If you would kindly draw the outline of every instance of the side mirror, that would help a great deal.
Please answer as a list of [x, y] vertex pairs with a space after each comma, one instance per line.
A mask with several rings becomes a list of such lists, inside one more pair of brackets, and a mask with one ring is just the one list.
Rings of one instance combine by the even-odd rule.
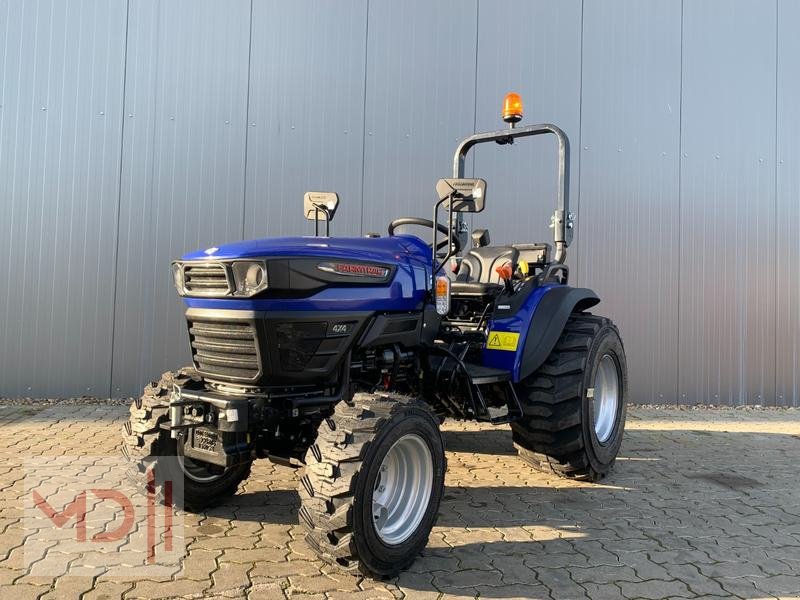
[[339, 203], [339, 196], [334, 192], [306, 192], [304, 195], [304, 213], [306, 219], [315, 221], [315, 235], [319, 236], [319, 221], [326, 221], [326, 237], [330, 232], [330, 223], [333, 219]]
[[483, 211], [485, 204], [485, 198], [486, 182], [482, 179], [441, 179], [437, 182], [436, 190], [440, 200], [444, 200], [443, 207], [450, 208], [454, 212], [476, 213]]

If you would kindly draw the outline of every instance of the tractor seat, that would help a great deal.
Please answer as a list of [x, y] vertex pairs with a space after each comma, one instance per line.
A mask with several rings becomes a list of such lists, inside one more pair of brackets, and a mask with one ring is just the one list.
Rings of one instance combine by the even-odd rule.
[[486, 246], [471, 249], [462, 259], [454, 281], [451, 285], [451, 294], [459, 296], [490, 296], [494, 297], [502, 293], [504, 287], [500, 282], [500, 277], [495, 269], [508, 263], [516, 265], [519, 258], [519, 250], [510, 246]]
[[515, 244], [512, 246], [519, 251], [519, 262], [527, 262], [532, 272], [533, 267], [541, 267], [550, 262], [550, 258], [552, 250], [551, 245], [546, 243], [529, 243], [527, 244]]
[[469, 297], [475, 299], [481, 299], [487, 301], [498, 296], [505, 290], [503, 284], [474, 282], [465, 282], [453, 281], [451, 284], [451, 295], [455, 297], [465, 298]]
[[500, 277], [495, 269], [509, 263], [516, 265], [519, 259], [519, 250], [511, 246], [487, 246], [472, 249], [463, 257], [456, 275], [456, 282], [500, 283]]

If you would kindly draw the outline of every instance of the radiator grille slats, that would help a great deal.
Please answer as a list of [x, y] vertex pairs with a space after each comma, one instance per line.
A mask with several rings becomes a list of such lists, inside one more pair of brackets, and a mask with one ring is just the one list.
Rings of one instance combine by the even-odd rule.
[[251, 323], [238, 321], [218, 322], [189, 321], [189, 329], [193, 358], [196, 367], [202, 374], [227, 380], [240, 381], [256, 381], [261, 371], [261, 367], [255, 331]]
[[184, 265], [184, 286], [187, 293], [198, 295], [227, 295], [230, 291], [230, 285], [224, 264], [208, 264], [192, 265], [188, 263]]

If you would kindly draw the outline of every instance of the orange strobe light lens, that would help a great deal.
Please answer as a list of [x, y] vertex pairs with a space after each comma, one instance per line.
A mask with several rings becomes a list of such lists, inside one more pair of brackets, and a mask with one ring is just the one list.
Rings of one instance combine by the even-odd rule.
[[517, 123], [523, 118], [523, 103], [520, 95], [512, 92], [507, 94], [504, 99], [502, 117], [505, 122], [510, 123]]

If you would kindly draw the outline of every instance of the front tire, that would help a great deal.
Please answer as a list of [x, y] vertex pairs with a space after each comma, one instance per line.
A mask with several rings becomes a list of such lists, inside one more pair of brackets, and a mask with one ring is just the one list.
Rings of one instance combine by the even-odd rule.
[[380, 577], [392, 577], [410, 565], [425, 546], [436, 518], [443, 491], [445, 468], [444, 446], [436, 415], [423, 402], [399, 395], [358, 393], [352, 401], [339, 404], [334, 415], [321, 424], [316, 442], [309, 450], [299, 491], [302, 503], [300, 517], [307, 530], [306, 539], [321, 559], [342, 569]]
[[[145, 387], [143, 395], [132, 403], [130, 410], [130, 419], [123, 426], [123, 453], [134, 461], [129, 471], [134, 483], [143, 487], [147, 485], [146, 466], [148, 462], [157, 461], [159, 457], [176, 457], [176, 460], [164, 461], [167, 479], [183, 478], [183, 500], [186, 510], [197, 511], [218, 504], [235, 493], [241, 483], [249, 476], [252, 460], [229, 468], [225, 468], [193, 460], [182, 455], [182, 449], [177, 440], [171, 438], [169, 432], [161, 428], [161, 424], [169, 420], [169, 402], [174, 384], [183, 385], [192, 380], [199, 381], [199, 377], [193, 368], [188, 367], [176, 372], [165, 372], [159, 380]], [[181, 472], [174, 472], [176, 463], [180, 465]]]
[[626, 420], [627, 388], [627, 370], [624, 349], [617, 328], [610, 319], [577, 312], [570, 317], [555, 347], [546, 361], [538, 370], [520, 383], [518, 391], [526, 416], [511, 426], [514, 444], [521, 458], [535, 468], [567, 477], [592, 481], [598, 481], [610, 471], [620, 448]]

